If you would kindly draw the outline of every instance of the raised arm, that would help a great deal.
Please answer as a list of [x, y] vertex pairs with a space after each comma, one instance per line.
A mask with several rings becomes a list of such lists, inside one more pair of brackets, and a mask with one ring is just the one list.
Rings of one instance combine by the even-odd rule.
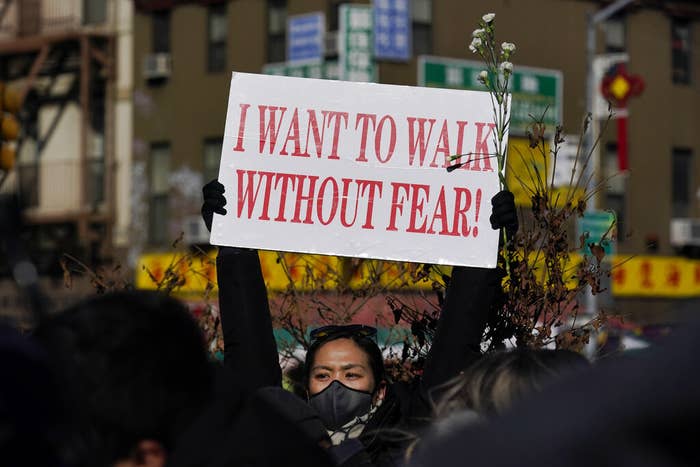
[[[220, 247], [217, 259], [217, 274], [219, 293], [219, 304], [224, 340], [224, 365], [236, 375], [242, 385], [250, 391], [267, 386], [280, 386], [282, 382], [276, 343], [274, 336], [267, 297], [267, 290], [263, 279], [257, 251], [248, 249], [225, 247]], [[214, 180], [203, 187], [204, 202], [202, 209], [202, 217], [210, 230], [213, 213], [226, 214], [225, 206], [224, 187], [218, 181]]]
[[[502, 273], [497, 269], [474, 268], [468, 267], [454, 267], [432, 345], [424, 369], [422, 383], [424, 388], [428, 390], [445, 382], [473, 363], [481, 354], [480, 346], [490, 309], [501, 287]], [[493, 229], [506, 228], [510, 239], [517, 231], [518, 223], [513, 194], [503, 190], [492, 198], [493, 213], [490, 218]]]

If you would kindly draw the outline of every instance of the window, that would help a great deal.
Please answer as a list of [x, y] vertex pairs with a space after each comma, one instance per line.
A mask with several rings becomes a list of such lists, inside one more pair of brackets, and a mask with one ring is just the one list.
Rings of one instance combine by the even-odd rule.
[[105, 198], [105, 117], [106, 113], [105, 108], [105, 104], [106, 100], [103, 92], [97, 90], [90, 102], [90, 118], [91, 136], [88, 143], [88, 152], [86, 182], [86, 201], [94, 205], [103, 202]]
[[98, 24], [103, 23], [107, 20], [106, 0], [83, 0], [83, 24]]
[[208, 12], [208, 30], [207, 55], [208, 59], [207, 64], [207, 68], [209, 72], [221, 72], [226, 70], [226, 52], [227, 30], [226, 3], [211, 5]]
[[152, 39], [153, 49], [153, 53], [170, 53], [170, 12], [166, 10], [164, 11], [157, 11], [152, 13], [152, 29], [153, 35]]
[[286, 32], [287, 10], [287, 0], [268, 0], [268, 32], [267, 36], [268, 40], [267, 46], [268, 62], [272, 63], [285, 61], [286, 57]]
[[[44, 26], [45, 22], [48, 18], [44, 19], [44, 8], [47, 6], [42, 2], [36, 0], [34, 1], [25, 1], [19, 2], [3, 1], [0, 7], [0, 13], [4, 13], [0, 17], [3, 17], [1, 23], [5, 29], [16, 20], [17, 36], [31, 36], [38, 35]], [[15, 12], [8, 11], [9, 7], [14, 7]], [[16, 15], [13, 19], [11, 15]]]
[[691, 70], [690, 25], [688, 21], [680, 18], [672, 18], [671, 23], [672, 81], [677, 84], [690, 84], [691, 80]]
[[674, 148], [672, 155], [672, 217], [677, 218], [690, 217], [691, 188], [692, 184], [691, 178], [692, 174], [692, 153], [690, 149], [678, 148]]
[[626, 235], [625, 227], [626, 223], [626, 198], [625, 193], [626, 179], [619, 171], [618, 161], [617, 144], [613, 142], [606, 145], [603, 164], [603, 174], [607, 184], [605, 195], [606, 208], [611, 210], [616, 214], [617, 224], [617, 243], [623, 243]]
[[86, 201], [94, 205], [105, 201], [105, 173], [104, 150], [104, 135], [96, 132], [91, 140], [92, 150], [87, 160], [86, 187]]
[[203, 150], [203, 166], [202, 173], [205, 184], [206, 183], [214, 179], [218, 178], [220, 159], [221, 155], [223, 138], [209, 138], [204, 141]]
[[412, 0], [411, 4], [413, 49], [413, 55], [423, 55], [432, 53], [433, 38], [432, 35], [432, 0]]
[[39, 187], [40, 183], [39, 174], [39, 147], [36, 137], [26, 137], [23, 141], [21, 147], [18, 148], [17, 158], [18, 191], [22, 205], [26, 207], [35, 207], [39, 205]]
[[168, 202], [169, 186], [170, 164], [170, 145], [167, 143], [158, 143], [152, 145], [150, 154], [149, 167], [149, 186], [150, 190], [149, 209], [149, 239], [152, 244], [165, 244], [168, 240]]
[[616, 16], [604, 22], [603, 27], [605, 42], [605, 52], [610, 53], [622, 52], [626, 51], [626, 25], [625, 16]]

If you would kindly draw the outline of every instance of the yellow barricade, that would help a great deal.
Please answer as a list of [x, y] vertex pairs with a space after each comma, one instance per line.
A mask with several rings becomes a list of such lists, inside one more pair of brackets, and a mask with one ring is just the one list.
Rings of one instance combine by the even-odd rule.
[[[354, 290], [370, 288], [392, 290], [400, 289], [417, 290], [432, 290], [432, 280], [418, 277], [420, 265], [412, 263], [399, 263], [365, 259], [283, 252], [260, 251], [259, 255], [263, 276], [268, 290], [272, 292], [286, 291], [292, 284], [297, 291], [326, 290], [336, 289], [341, 283], [346, 287]], [[169, 284], [179, 284], [172, 290], [179, 294], [200, 294], [205, 292], [209, 283], [212, 291], [217, 291], [215, 262], [216, 252], [212, 251], [205, 256], [190, 254], [184, 252], [147, 254], [140, 257], [135, 278], [136, 287], [140, 289], [153, 290], [165, 288]], [[449, 267], [441, 267], [445, 272], [449, 273]]]
[[611, 276], [611, 286], [614, 295], [618, 297], [647, 297], [670, 298], [684, 298], [700, 296], [700, 261], [679, 257], [636, 256], [627, 259], [619, 255], [614, 258]]
[[[259, 255], [264, 278], [269, 291], [276, 292], [287, 290], [291, 283], [298, 291], [323, 290], [333, 290], [342, 284], [349, 289], [402, 290], [432, 290], [434, 281], [441, 281], [439, 274], [450, 274], [450, 267], [440, 267], [440, 273], [423, 278], [421, 264], [388, 262], [373, 260], [317, 255], [260, 251]], [[630, 297], [685, 298], [700, 296], [700, 261], [679, 257], [615, 255], [609, 259], [611, 274], [611, 289], [613, 296], [621, 298]], [[205, 256], [182, 253], [162, 253], [141, 255], [136, 273], [135, 284], [137, 288], [154, 290], [172, 283], [174, 292], [187, 295], [202, 294], [208, 290], [216, 291], [216, 271], [215, 262], [216, 252], [212, 251]], [[571, 287], [575, 286], [575, 268], [581, 260], [580, 255], [572, 255], [565, 266]], [[538, 272], [539, 278], [543, 279], [543, 274]], [[537, 271], [544, 270], [536, 265]]]

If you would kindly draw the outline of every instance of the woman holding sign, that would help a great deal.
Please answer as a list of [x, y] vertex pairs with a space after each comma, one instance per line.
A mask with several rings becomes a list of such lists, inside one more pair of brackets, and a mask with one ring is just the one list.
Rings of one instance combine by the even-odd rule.
[[[431, 407], [427, 392], [455, 376], [480, 356], [480, 343], [490, 307], [500, 288], [501, 274], [495, 269], [454, 267], [436, 332], [421, 378], [411, 383], [391, 383], [385, 373], [382, 354], [375, 340], [376, 329], [362, 325], [328, 326], [313, 330], [304, 368], [304, 376], [309, 406], [289, 408], [289, 417], [298, 419], [305, 433], [316, 437], [315, 441], [327, 448], [338, 465], [393, 465], [402, 455], [402, 444], [385, 440], [381, 433], [394, 428], [414, 430], [429, 419]], [[225, 346], [225, 365], [237, 374], [241, 383], [252, 393], [264, 387], [281, 386], [282, 378], [269, 310], [267, 295], [256, 250], [221, 247], [217, 259], [217, 269], [220, 307]], [[506, 228], [512, 236], [518, 225], [513, 196], [510, 192], [500, 192], [492, 199], [493, 211], [491, 222], [493, 229]], [[202, 214], [207, 227], [211, 228], [213, 213], [226, 215], [224, 186], [215, 180], [204, 186]]]

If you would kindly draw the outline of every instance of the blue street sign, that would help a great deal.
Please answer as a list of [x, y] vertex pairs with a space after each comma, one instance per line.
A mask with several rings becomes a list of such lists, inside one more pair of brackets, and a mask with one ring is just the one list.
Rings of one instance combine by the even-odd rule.
[[295, 63], [304, 62], [319, 62], [323, 60], [324, 52], [325, 15], [320, 12], [292, 16], [288, 18], [287, 33], [287, 62]]
[[409, 0], [374, 0], [373, 14], [374, 18], [374, 52], [375, 58], [402, 61], [409, 61], [412, 53], [411, 48], [412, 39]]

